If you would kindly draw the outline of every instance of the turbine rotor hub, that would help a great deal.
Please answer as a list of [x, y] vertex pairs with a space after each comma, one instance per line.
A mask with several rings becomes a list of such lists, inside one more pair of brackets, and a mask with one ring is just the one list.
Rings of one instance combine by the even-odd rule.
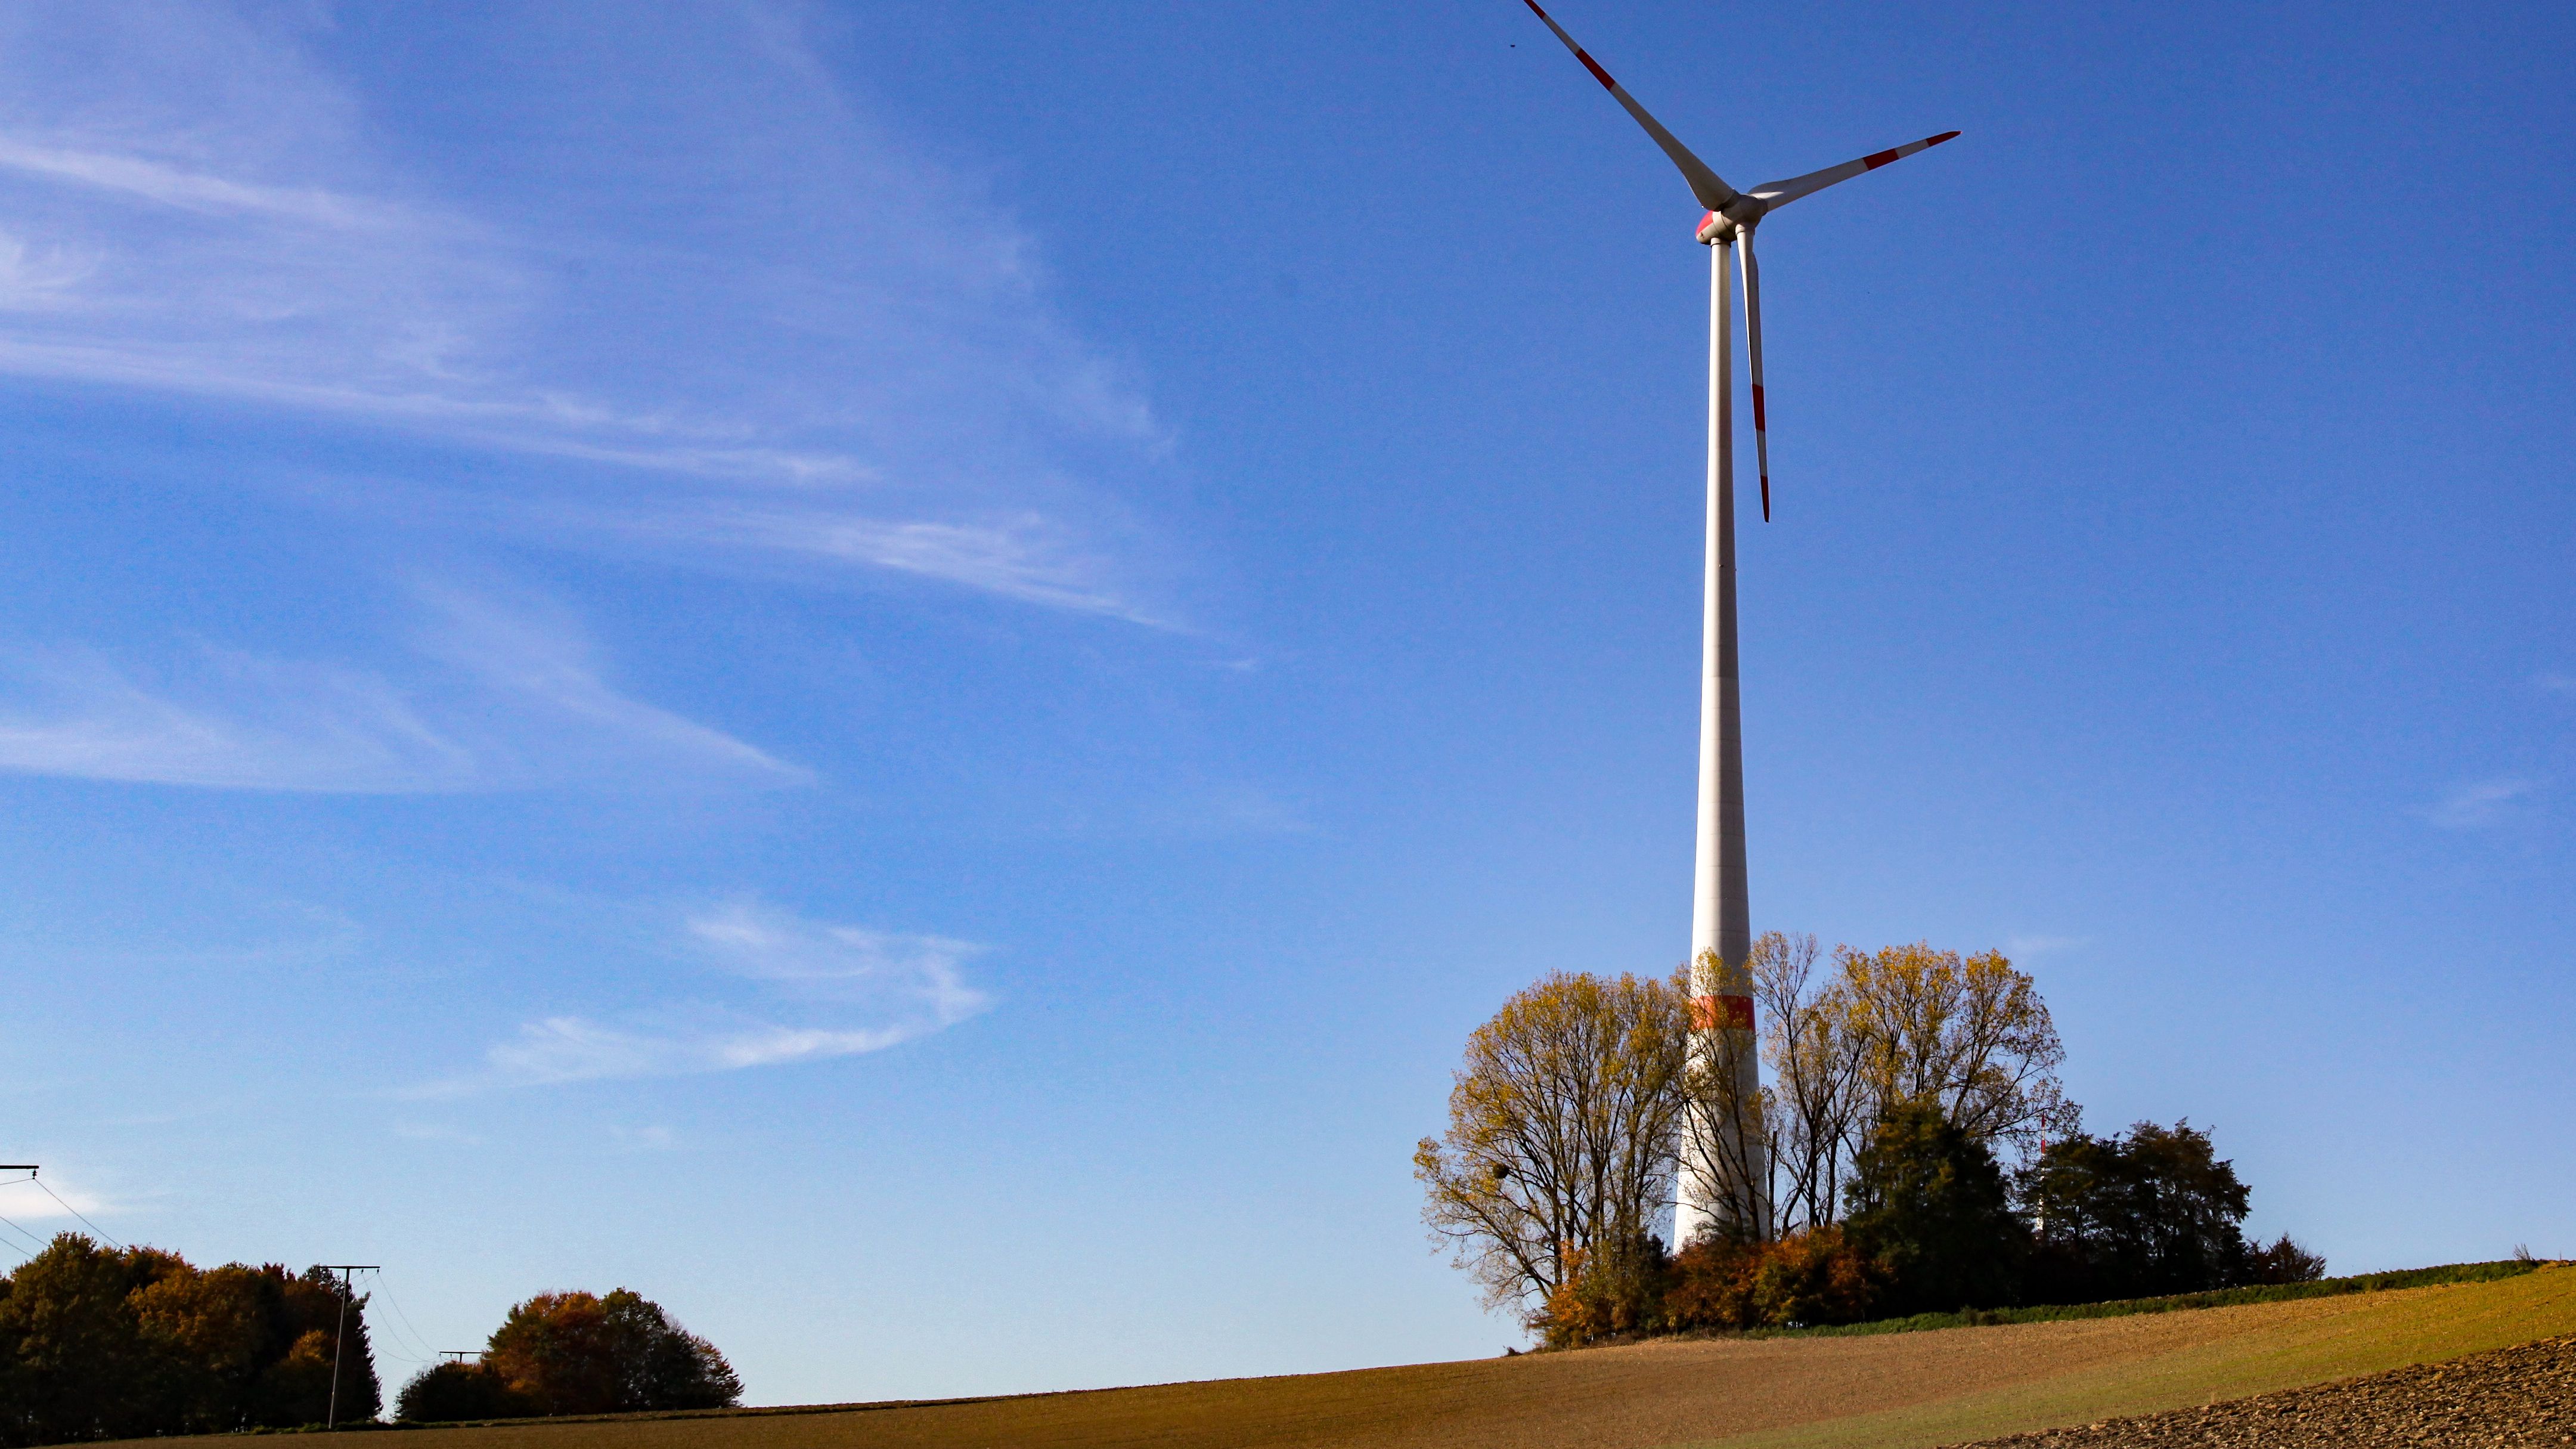
[[1769, 208], [1766, 203], [1749, 194], [1740, 193], [1724, 207], [1705, 214], [1695, 235], [1702, 245], [1712, 245], [1732, 241], [1739, 232], [1750, 232]]

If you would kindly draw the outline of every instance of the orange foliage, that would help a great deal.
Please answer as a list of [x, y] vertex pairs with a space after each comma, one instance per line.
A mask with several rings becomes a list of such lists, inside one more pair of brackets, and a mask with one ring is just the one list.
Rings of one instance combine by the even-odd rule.
[[1829, 1225], [1762, 1245], [1713, 1239], [1697, 1240], [1673, 1261], [1673, 1282], [1663, 1295], [1664, 1316], [1676, 1328], [1742, 1329], [1848, 1323], [1865, 1319], [1879, 1292], [1876, 1266], [1849, 1244], [1838, 1227]]

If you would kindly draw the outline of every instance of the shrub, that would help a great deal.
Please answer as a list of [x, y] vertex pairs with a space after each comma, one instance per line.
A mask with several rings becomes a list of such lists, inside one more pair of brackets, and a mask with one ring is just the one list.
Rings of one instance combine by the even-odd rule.
[[1854, 1247], [1839, 1228], [1830, 1225], [1761, 1245], [1703, 1237], [1674, 1259], [1664, 1300], [1665, 1320], [1672, 1328], [1733, 1330], [1852, 1323], [1866, 1318], [1881, 1289], [1876, 1265]]
[[479, 1363], [444, 1362], [427, 1368], [406, 1384], [397, 1401], [397, 1419], [425, 1423], [528, 1417], [539, 1412], [527, 1397], [514, 1392], [500, 1376]]
[[1659, 1238], [1641, 1234], [1611, 1240], [1588, 1254], [1576, 1249], [1569, 1256], [1564, 1279], [1529, 1325], [1552, 1347], [1575, 1347], [1663, 1326], [1664, 1300], [1671, 1275], [1670, 1261]]
[[1753, 1281], [1762, 1253], [1760, 1246], [1711, 1235], [1697, 1237], [1673, 1260], [1672, 1281], [1664, 1297], [1667, 1320], [1675, 1328], [1738, 1330], [1758, 1325], [1760, 1316], [1753, 1303]]
[[1827, 1225], [1805, 1233], [1791, 1235], [1761, 1248], [1750, 1278], [1750, 1301], [1761, 1326], [1780, 1327], [1846, 1324], [1866, 1319], [1879, 1295], [1879, 1275], [1874, 1264], [1852, 1246], [1839, 1226]]
[[2314, 1282], [2323, 1280], [2326, 1262], [2322, 1255], [2310, 1252], [2285, 1233], [2273, 1244], [2247, 1249], [2241, 1269], [2235, 1276], [2238, 1283], [2248, 1285], [2283, 1285]]

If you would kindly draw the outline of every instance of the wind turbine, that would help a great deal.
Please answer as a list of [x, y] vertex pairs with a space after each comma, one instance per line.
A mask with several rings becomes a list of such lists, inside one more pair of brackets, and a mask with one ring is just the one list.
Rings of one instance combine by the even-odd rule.
[[[1705, 210], [1695, 236], [1711, 253], [1706, 549], [1700, 759], [1692, 941], [1693, 1065], [1733, 1071], [1735, 1101], [1745, 1105], [1759, 1101], [1759, 1067], [1751, 974], [1738, 667], [1732, 433], [1730, 263], [1739, 259], [1744, 288], [1750, 388], [1764, 520], [1771, 514], [1758, 278], [1752, 239], [1759, 222], [1781, 206], [1954, 138], [1954, 130], [1741, 193], [1728, 185], [1635, 100], [1534, 0], [1523, 1], [1672, 160]], [[1770, 1236], [1769, 1169], [1761, 1142], [1739, 1111], [1726, 1120], [1691, 1124], [1704, 1149], [1685, 1156], [1675, 1228], [1676, 1247], [1706, 1229]]]

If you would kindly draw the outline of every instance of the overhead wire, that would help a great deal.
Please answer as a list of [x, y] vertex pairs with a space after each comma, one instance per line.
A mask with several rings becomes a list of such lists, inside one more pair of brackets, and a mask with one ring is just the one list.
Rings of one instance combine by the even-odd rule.
[[30, 1180], [62, 1207], [112, 1246], [121, 1250], [127, 1246], [90, 1220], [75, 1207], [63, 1199], [39, 1178], [31, 1176]]
[[47, 1241], [30, 1230], [4, 1217], [0, 1217], [0, 1225], [4, 1225], [37, 1245], [36, 1251], [41, 1252]]
[[[5, 1217], [0, 1217], [0, 1225], [4, 1225], [37, 1245], [35, 1251], [40, 1253], [49, 1240], [29, 1229]], [[32, 1171], [26, 1178], [11, 1178], [0, 1182], [0, 1186], [7, 1186], [26, 1181], [35, 1181]]]
[[[437, 1362], [437, 1351], [428, 1347], [428, 1340], [417, 1329], [391, 1290], [384, 1271], [380, 1268], [375, 1271], [377, 1288], [384, 1296], [400, 1322], [411, 1347], [430, 1356], [426, 1358], [412, 1358], [408, 1355], [402, 1355], [407, 1361], [426, 1364]], [[388, 1321], [388, 1327], [392, 1327], [392, 1321]]]

